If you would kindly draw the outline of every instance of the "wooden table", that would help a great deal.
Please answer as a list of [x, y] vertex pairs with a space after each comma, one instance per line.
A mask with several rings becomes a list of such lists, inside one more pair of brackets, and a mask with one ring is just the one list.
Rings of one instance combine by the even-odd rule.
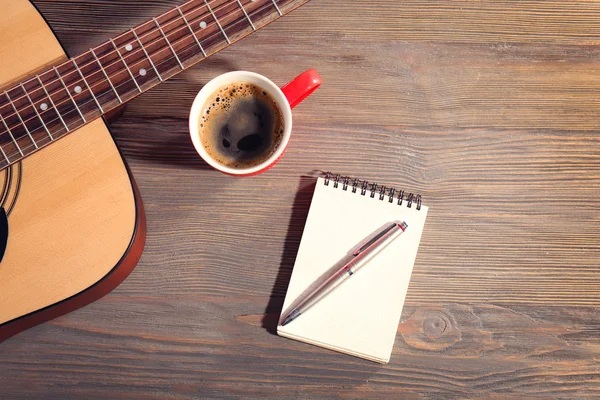
[[[588, 1], [534, 1], [314, 0], [305, 7], [133, 101], [112, 130], [140, 186], [148, 218], [148, 239], [141, 263], [118, 289], [97, 303], [16, 336], [0, 345], [0, 398], [127, 398], [164, 399], [201, 398], [286, 399], [304, 398], [375, 399], [521, 399], [537, 396], [568, 399], [600, 396], [600, 200], [600, 2]], [[317, 169], [361, 177], [421, 193], [430, 210], [390, 364], [382, 366], [273, 335], [301, 237]], [[320, 72], [326, 84], [295, 111], [294, 137], [284, 159], [269, 173], [250, 179], [232, 179], [209, 169], [195, 153], [188, 136], [187, 113], [196, 92], [210, 79], [225, 71], [246, 69], [265, 74], [280, 85], [311, 66]], [[70, 54], [76, 54], [171, 7], [172, 1], [88, 0], [34, 0]]]

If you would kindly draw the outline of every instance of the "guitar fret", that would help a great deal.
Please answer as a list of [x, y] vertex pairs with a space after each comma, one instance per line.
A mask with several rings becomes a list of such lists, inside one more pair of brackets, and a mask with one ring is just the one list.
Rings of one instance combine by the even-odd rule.
[[125, 67], [126, 68], [134, 83], [140, 94], [141, 92], [142, 94], [142, 90], [138, 84], [135, 78], [135, 77], [129, 67], [124, 58], [123, 58], [119, 49], [115, 44], [112, 38], [110, 41], [112, 45], [115, 49]]
[[116, 96], [120, 104], [124, 103], [123, 102], [119, 94], [113, 84], [97, 56], [92, 48], [90, 48], [90, 51], [94, 58], [96, 62], [100, 67], [101, 72], [102, 72], [106, 79], [106, 80], [112, 89]]
[[270, 14], [275, 17], [277, 14], [269, 1], [259, 1], [253, 2], [250, 0], [238, 0], [234, 1], [224, 0], [214, 0], [214, 4], [211, 5], [218, 20], [220, 20], [221, 25], [231, 41], [232, 42], [257, 30], [263, 21], [259, 18], [260, 14], [252, 11], [260, 10], [264, 13]]
[[198, 1], [199, 4], [195, 4], [191, 5], [187, 4], [182, 5], [181, 12], [185, 15], [185, 19], [190, 28], [194, 33], [193, 37], [196, 42], [202, 49], [202, 55], [206, 58], [217, 51], [226, 43], [221, 32], [216, 23], [209, 23], [211, 17], [202, 1]]
[[246, 18], [250, 24], [254, 32], [255, 30], [256, 32], [256, 28], [249, 16], [240, 0], [237, 0], [237, 2], [242, 10]]
[[[67, 103], [65, 112], [60, 113], [64, 116], [68, 115], [68, 111], [76, 111], [77, 116], [73, 115], [74, 118], [70, 121], [65, 118], [67, 125], [71, 126], [69, 122], [72, 122], [77, 128], [83, 124], [80, 119], [82, 114], [87, 122], [103, 115], [94, 98], [94, 92], [87, 90], [85, 83], [82, 78], [84, 71], [83, 69], [76, 69], [74, 63], [66, 63], [58, 66], [48, 74], [41, 74], [40, 77], [42, 81], [53, 95], [57, 94], [59, 100], [63, 88], [70, 101], [72, 97], [76, 107], [71, 107]], [[114, 98], [116, 103], [118, 103], [112, 91], [109, 92]], [[56, 76], [62, 78], [57, 81]], [[56, 102], [60, 108], [60, 102]], [[87, 86], [92, 86], [90, 82]], [[63, 100], [67, 100], [63, 95]]]
[[212, 9], [207, 1], [208, 0], [204, 0], [204, 2], [206, 6], [213, 18], [217, 24], [219, 28], [226, 40], [228, 44], [231, 44], [231, 42], [220, 23]]
[[175, 57], [175, 58], [179, 65], [182, 70], [186, 69], [185, 68], [176, 52], [162, 28], [156, 19], [157, 18], [153, 18], [154, 23], [155, 23], [162, 35], [166, 43]]
[[163, 79], [160, 74], [154, 63], [139, 38], [134, 29], [131, 30], [137, 42], [139, 43], [140, 47], [143, 51], [150, 63], [161, 83], [162, 81], [163, 83]]
[[197, 36], [192, 27], [189, 23], [183, 12], [181, 10], [180, 6], [176, 7], [183, 20], [192, 34], [193, 37], [195, 41], [199, 47], [204, 57], [207, 57], [207, 55]]
[[254, 25], [257, 29], [257, 30], [268, 24], [270, 22], [280, 17], [278, 13], [273, 6], [273, 3], [269, 0], [258, 1], [246, 0], [240, 0], [244, 6], [244, 10], [245, 9], [252, 20]]
[[[148, 48], [143, 49], [136, 39], [132, 31], [129, 31], [114, 39], [110, 52], [115, 52], [114, 48], [117, 48], [116, 52], [126, 67], [127, 68], [120, 68], [122, 71], [127, 73], [129, 77], [133, 76], [133, 83], [130, 85], [132, 97], [154, 86], [160, 82], [157, 71], [153, 67], [143, 50], [147, 51], [150, 56], [152, 49]], [[143, 40], [140, 34], [140, 40]], [[111, 45], [108, 41], [107, 45]], [[161, 78], [165, 79], [161, 74]], [[157, 67], [160, 67], [157, 62]]]
[[53, 142], [54, 138], [51, 133], [43, 119], [37, 109], [29, 94], [22, 83], [21, 82], [20, 86], [25, 94], [37, 116], [48, 135]]
[[[57, 114], [61, 122], [65, 128], [67, 132], [71, 132], [69, 128], [65, 122], [61, 114], [53, 100], [40, 78], [37, 74], [36, 77], [47, 98], [48, 98], [50, 102]], [[76, 105], [75, 105], [77, 109], [78, 109]], [[67, 92], [68, 94], [68, 89]]]
[[[53, 69], [56, 75], [59, 79], [67, 94], [74, 105], [76, 109], [84, 123], [88, 123], [84, 115], [77, 104], [74, 98], [71, 94], [68, 88], [63, 79], [56, 68], [57, 67], [53, 67]], [[38, 75], [38, 81], [39, 79], [41, 84], [42, 82]], [[49, 97], [51, 102], [54, 104], [50, 96]], [[62, 117], [60, 117], [60, 113], [59, 112], [58, 114], [62, 121]], [[42, 83], [42, 87], [44, 87], [43, 85]], [[63, 123], [64, 125], [64, 120]]]
[[[39, 148], [27, 126], [18, 111], [10, 97], [8, 93], [8, 92], [5, 91], [4, 93], [7, 99], [15, 112], [15, 113], [25, 130], [28, 136], [36, 149], [38, 149]], [[8, 130], [8, 125], [7, 128]]]
[[1, 144], [0, 147], [0, 151], [8, 163], [9, 164], [10, 164], [10, 160], [4, 150]]
[[275, 0], [271, 0], [271, 1], [276, 9], [280, 16], [283, 16], [283, 14], [276, 2]]
[[83, 81], [83, 82], [87, 88], [90, 93], [91, 96], [95, 102], [99, 109], [102, 114], [104, 114], [104, 111], [98, 100], [92, 91], [85, 78], [74, 59], [71, 59], [72, 62]]
[[0, 119], [2, 122], [12, 140], [21, 156], [24, 157], [24, 154], [15, 138], [12, 133], [3, 117], [0, 114]]

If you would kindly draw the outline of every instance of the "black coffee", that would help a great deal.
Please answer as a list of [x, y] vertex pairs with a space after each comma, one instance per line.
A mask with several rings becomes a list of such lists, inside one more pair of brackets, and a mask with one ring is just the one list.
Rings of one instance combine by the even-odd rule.
[[277, 149], [282, 140], [284, 129], [283, 115], [279, 107], [266, 91], [254, 85], [246, 83], [237, 83], [224, 86], [211, 95], [204, 107], [199, 129], [202, 143], [209, 155], [218, 162], [227, 167], [240, 169], [253, 167], [267, 160]]

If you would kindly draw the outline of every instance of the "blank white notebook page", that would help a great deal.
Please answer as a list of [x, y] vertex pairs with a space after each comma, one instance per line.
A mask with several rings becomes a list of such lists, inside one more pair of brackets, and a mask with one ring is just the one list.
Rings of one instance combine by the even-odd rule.
[[394, 220], [405, 221], [408, 225], [406, 231], [333, 292], [295, 320], [284, 327], [278, 326], [279, 335], [387, 364], [391, 354], [400, 318], [428, 209], [424, 205], [417, 211], [415, 202], [408, 209], [406, 200], [399, 206], [396, 199], [390, 204], [388, 195], [380, 201], [378, 191], [372, 199], [369, 191], [363, 196], [359, 187], [354, 194], [351, 186], [344, 192], [341, 182], [336, 189], [331, 181], [327, 186], [323, 178], [319, 178], [315, 190], [283, 308], [283, 315], [291, 311], [289, 306], [298, 301], [298, 297], [352, 250], [358, 244], [385, 224]]

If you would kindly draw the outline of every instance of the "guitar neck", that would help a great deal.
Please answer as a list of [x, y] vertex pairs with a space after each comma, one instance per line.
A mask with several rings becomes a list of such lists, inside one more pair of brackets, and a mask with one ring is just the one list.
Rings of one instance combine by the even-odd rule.
[[69, 60], [4, 91], [0, 96], [0, 169], [6, 168], [73, 131], [107, 113], [176, 74], [192, 66], [309, 1], [305, 0], [191, 0], [152, 19]]

